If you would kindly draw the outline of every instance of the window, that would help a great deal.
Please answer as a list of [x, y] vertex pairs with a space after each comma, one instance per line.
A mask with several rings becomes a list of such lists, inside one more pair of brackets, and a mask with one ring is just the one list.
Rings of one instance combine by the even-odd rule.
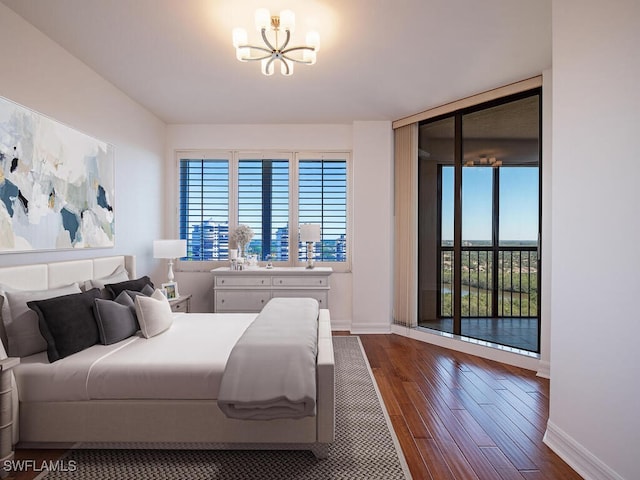
[[418, 325], [428, 328], [538, 353], [540, 342], [539, 271], [538, 240], [541, 232], [540, 209], [541, 199], [540, 166], [541, 94], [538, 89], [468, 108], [421, 122], [419, 126], [418, 241]]
[[[327, 261], [342, 262], [346, 261], [347, 212], [347, 165], [345, 160], [306, 159], [299, 161], [298, 201], [299, 209], [299, 223], [321, 224], [321, 241], [314, 246], [316, 261]], [[299, 243], [298, 257], [302, 260], [306, 257], [306, 247]]]
[[289, 159], [240, 159], [238, 170], [238, 224], [247, 224], [254, 230], [254, 236], [249, 245], [249, 252], [255, 254], [262, 260], [287, 261], [289, 257]]
[[329, 262], [339, 268], [348, 269], [348, 233], [349, 153], [337, 153], [212, 152], [177, 152], [179, 168], [179, 212], [180, 238], [187, 239], [188, 249], [186, 260], [203, 261], [228, 261], [229, 235], [239, 223], [249, 225], [255, 233], [248, 247], [248, 253], [257, 254], [261, 261], [269, 260], [282, 265], [303, 265], [306, 261], [306, 250], [298, 239], [299, 224], [307, 223], [320, 224], [322, 240], [315, 245], [315, 262]]
[[180, 185], [179, 228], [180, 239], [187, 239], [187, 258], [193, 260], [220, 260], [228, 258], [229, 220], [229, 160], [217, 158], [203, 158], [199, 159], [181, 158], [179, 163], [180, 173]]

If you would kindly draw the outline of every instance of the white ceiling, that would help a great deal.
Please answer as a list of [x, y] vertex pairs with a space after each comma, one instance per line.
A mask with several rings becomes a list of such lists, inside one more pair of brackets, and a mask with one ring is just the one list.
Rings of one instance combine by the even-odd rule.
[[[351, 123], [356, 120], [393, 120], [476, 93], [537, 75], [551, 66], [551, 0], [270, 0], [0, 0], [76, 57], [167, 123]], [[253, 13], [257, 7], [268, 7], [273, 14], [286, 7], [295, 11], [297, 26], [292, 43], [301, 44], [307, 30], [314, 29], [320, 33], [321, 49], [315, 66], [296, 65], [293, 77], [261, 75], [259, 63], [238, 63], [231, 42], [231, 29], [239, 25], [249, 30], [250, 40], [258, 38], [253, 25]]]

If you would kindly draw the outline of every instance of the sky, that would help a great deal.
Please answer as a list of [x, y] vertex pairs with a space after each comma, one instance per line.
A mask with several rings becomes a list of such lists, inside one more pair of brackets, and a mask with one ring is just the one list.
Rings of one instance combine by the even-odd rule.
[[[539, 175], [537, 167], [500, 167], [500, 240], [526, 240], [537, 241], [538, 223]], [[492, 184], [493, 167], [463, 167], [463, 206], [463, 241], [484, 240], [491, 240]], [[453, 241], [453, 206], [454, 194], [453, 190], [454, 180], [454, 167], [443, 167], [443, 205], [442, 210], [443, 240]]]

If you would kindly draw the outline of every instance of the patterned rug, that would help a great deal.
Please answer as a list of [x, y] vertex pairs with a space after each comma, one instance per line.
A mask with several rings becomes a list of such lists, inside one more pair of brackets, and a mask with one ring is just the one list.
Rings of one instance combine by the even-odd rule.
[[68, 466], [74, 465], [74, 471], [51, 471], [46, 476], [47, 480], [163, 479], [205, 479], [236, 480], [259, 479], [263, 480], [364, 479], [404, 480], [410, 478], [406, 464], [391, 427], [358, 337], [352, 336], [333, 337], [336, 366], [336, 440], [329, 448], [328, 459], [317, 459], [309, 451], [259, 451], [245, 450], [229, 451], [207, 450], [152, 450], [118, 449], [72, 450], [63, 462]]

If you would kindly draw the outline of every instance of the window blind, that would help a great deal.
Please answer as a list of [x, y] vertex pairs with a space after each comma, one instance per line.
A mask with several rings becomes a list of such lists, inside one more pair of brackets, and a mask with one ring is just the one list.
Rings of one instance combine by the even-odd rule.
[[[309, 159], [300, 159], [298, 166], [298, 197], [299, 224], [319, 224], [321, 228], [321, 241], [315, 245], [315, 257], [316, 261], [346, 262], [347, 258], [347, 164], [346, 160]], [[298, 247], [298, 258], [303, 261], [306, 257], [306, 247], [299, 242]]]
[[222, 260], [228, 258], [229, 220], [229, 161], [225, 159], [180, 159], [180, 210], [179, 221], [180, 239], [187, 239], [187, 260]]

